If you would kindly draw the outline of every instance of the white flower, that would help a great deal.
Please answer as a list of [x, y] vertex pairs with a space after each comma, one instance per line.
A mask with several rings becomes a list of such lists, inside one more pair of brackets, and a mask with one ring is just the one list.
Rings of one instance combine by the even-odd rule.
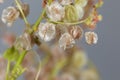
[[72, 36], [68, 33], [65, 33], [60, 37], [59, 42], [60, 47], [62, 47], [65, 51], [65, 49], [72, 48], [74, 46], [75, 42], [75, 41]]
[[56, 32], [55, 26], [57, 26], [55, 24], [51, 23], [40, 23], [38, 33], [41, 39], [43, 39], [45, 41], [50, 41], [55, 38]]
[[77, 17], [78, 15], [79, 19], [83, 19], [82, 18], [84, 15], [84, 11], [82, 7], [78, 4], [75, 4], [75, 9], [76, 7]]
[[15, 7], [11, 7], [11, 6], [3, 10], [2, 15], [2, 21], [8, 25], [9, 26], [11, 26], [16, 19], [18, 18], [20, 13], [19, 12]]
[[94, 32], [86, 32], [85, 35], [86, 42], [89, 44], [96, 44], [98, 40], [98, 37], [96, 33]]
[[80, 5], [78, 6], [85, 7], [87, 5], [88, 1], [89, 0], [76, 0], [76, 3]]
[[49, 18], [53, 21], [59, 21], [64, 17], [65, 13], [65, 9], [66, 8], [62, 7], [63, 6], [59, 4], [59, 3], [55, 1], [53, 2], [49, 5], [46, 6], [46, 11], [48, 18]]
[[60, 4], [65, 5], [70, 5], [72, 2], [73, 4], [73, 0], [59, 0]]

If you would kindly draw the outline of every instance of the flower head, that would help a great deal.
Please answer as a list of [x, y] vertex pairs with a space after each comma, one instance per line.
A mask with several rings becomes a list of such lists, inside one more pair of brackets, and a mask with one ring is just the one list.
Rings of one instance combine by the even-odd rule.
[[59, 0], [60, 4], [65, 5], [70, 5], [72, 2], [73, 4], [73, 0]]
[[3, 10], [2, 15], [2, 21], [8, 25], [9, 26], [11, 26], [16, 19], [18, 18], [20, 13], [19, 12], [15, 7], [14, 7], [11, 6]]
[[64, 33], [64, 35], [63, 33], [59, 40], [59, 44], [61, 48], [62, 47], [64, 49], [72, 48], [75, 43], [75, 41], [72, 36], [68, 33]]
[[55, 26], [57, 26], [55, 24], [51, 23], [40, 23], [38, 33], [41, 39], [45, 41], [50, 41], [55, 38], [56, 32]]
[[46, 6], [46, 10], [48, 18], [49, 18], [53, 21], [59, 21], [63, 18], [65, 14], [65, 10], [63, 6], [58, 3], [58, 2], [55, 1], [53, 2], [49, 5]]
[[89, 0], [76, 0], [76, 4], [79, 4], [79, 6], [84, 7], [87, 5], [88, 1]]

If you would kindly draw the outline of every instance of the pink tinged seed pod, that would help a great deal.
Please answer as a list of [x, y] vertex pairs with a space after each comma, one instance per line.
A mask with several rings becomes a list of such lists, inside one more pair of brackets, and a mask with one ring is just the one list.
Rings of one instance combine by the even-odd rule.
[[38, 31], [38, 35], [39, 35], [41, 39], [47, 42], [50, 41], [55, 38], [56, 34], [56, 30], [55, 27], [56, 25], [52, 23], [40, 23]]
[[90, 45], [92, 44], [96, 44], [98, 40], [98, 37], [96, 33], [94, 32], [86, 32], [85, 35], [86, 42]]
[[64, 18], [65, 12], [65, 8], [57, 2], [55, 1], [53, 2], [49, 5], [46, 5], [46, 12], [49, 19], [50, 17], [50, 20], [54, 21], [58, 21], [62, 20], [63, 16]]
[[2, 15], [2, 21], [8, 25], [9, 26], [11, 26], [16, 19], [18, 18], [20, 13], [19, 12], [15, 7], [14, 7], [11, 6], [3, 10]]
[[75, 4], [75, 8], [77, 13], [78, 18], [81, 19], [82, 19], [84, 15], [84, 11], [82, 7], [78, 4]]
[[75, 42], [75, 41], [72, 36], [68, 33], [64, 33], [64, 35], [63, 33], [59, 40], [59, 46], [65, 50], [65, 49], [72, 48], [74, 46]]
[[69, 5], [75, 1], [72, 0], [59, 0], [60, 4], [66, 6], [64, 5]]
[[69, 31], [72, 36], [74, 39], [78, 39], [82, 38], [83, 33], [83, 29], [79, 26], [70, 26], [70, 31]]

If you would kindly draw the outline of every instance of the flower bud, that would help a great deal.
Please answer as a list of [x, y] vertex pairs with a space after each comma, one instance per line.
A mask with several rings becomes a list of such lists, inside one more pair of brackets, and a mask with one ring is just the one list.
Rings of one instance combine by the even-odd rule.
[[63, 33], [59, 40], [59, 46], [65, 50], [65, 49], [72, 48], [74, 46], [75, 42], [75, 41], [72, 36], [68, 33], [64, 33], [64, 35]]
[[54, 21], [58, 21], [62, 20], [63, 16], [64, 18], [65, 13], [64, 9], [65, 10], [63, 6], [58, 3], [58, 2], [55, 1], [53, 2], [49, 5], [46, 5], [46, 12], [49, 19], [50, 17], [50, 20]]
[[66, 19], [63, 21], [68, 22], [74, 22], [78, 20], [79, 18], [77, 11], [78, 10], [74, 7], [76, 6], [71, 5], [67, 5], [65, 8], [65, 15], [64, 19]]
[[55, 38], [56, 32], [55, 26], [57, 26], [55, 24], [51, 23], [40, 23], [38, 33], [41, 39], [47, 42], [50, 41]]
[[86, 32], [85, 35], [86, 42], [91, 45], [92, 44], [96, 44], [98, 40], [98, 37], [96, 33], [92, 32]]
[[2, 15], [2, 21], [5, 23], [9, 26], [11, 26], [16, 19], [18, 18], [20, 13], [18, 12], [20, 11], [16, 11], [18, 10], [14, 7], [11, 7], [11, 6], [3, 10]]

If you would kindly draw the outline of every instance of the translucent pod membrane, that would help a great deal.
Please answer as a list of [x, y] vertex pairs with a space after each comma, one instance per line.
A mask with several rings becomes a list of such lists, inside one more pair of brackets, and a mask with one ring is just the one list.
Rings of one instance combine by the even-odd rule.
[[40, 58], [38, 54], [34, 51], [32, 51], [32, 50], [28, 52], [24, 59], [22, 64], [24, 68], [26, 68], [27, 69], [24, 74], [23, 77], [24, 75], [25, 80], [35, 80], [36, 74], [37, 74], [39, 70], [38, 70], [40, 66], [41, 62], [40, 64]]

